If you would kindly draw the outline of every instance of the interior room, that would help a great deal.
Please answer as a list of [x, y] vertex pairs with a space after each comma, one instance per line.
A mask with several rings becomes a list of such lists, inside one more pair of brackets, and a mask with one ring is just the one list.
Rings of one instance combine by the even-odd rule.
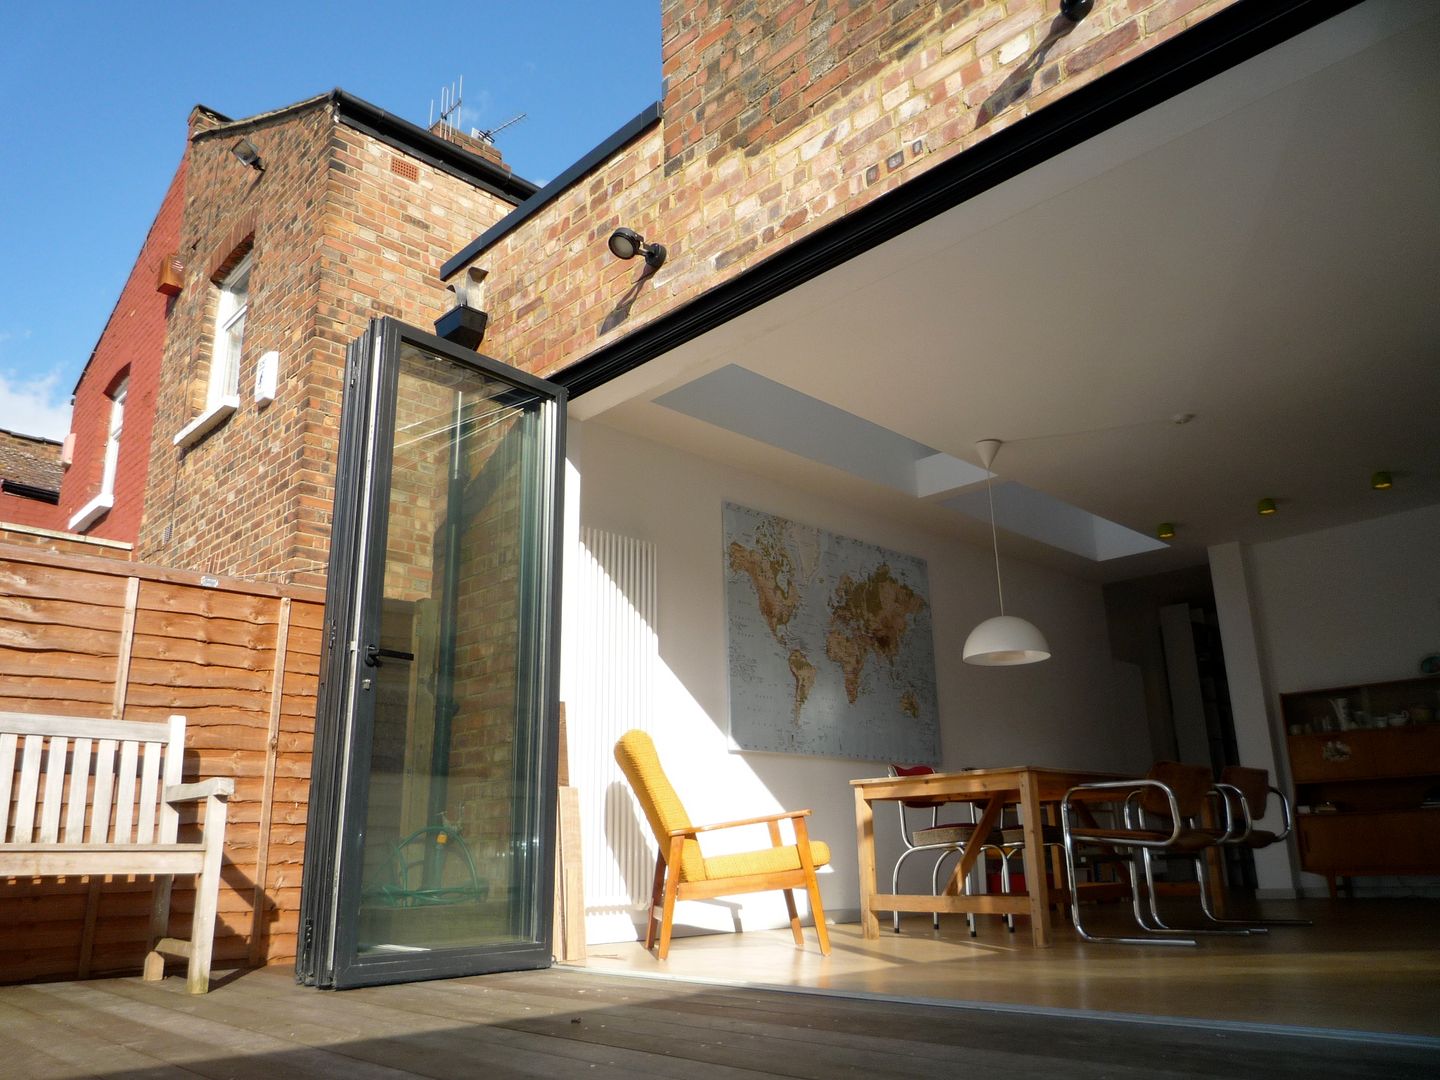
[[[1192, 605], [1221, 643], [1234, 756], [1292, 788], [1280, 694], [1419, 677], [1421, 658], [1440, 651], [1440, 442], [1434, 431], [1439, 388], [1440, 88], [1434, 77], [1440, 15], [1427, 5], [1373, 2], [1359, 6], [873, 249], [571, 403], [563, 669], [572, 783], [581, 788], [589, 967], [847, 992], [1438, 1035], [1434, 877], [1394, 874], [1350, 878], [1352, 895], [1331, 901], [1326, 879], [1301, 872], [1293, 839], [1254, 854], [1254, 898], [1268, 914], [1303, 914], [1317, 924], [1179, 950], [1080, 944], [1058, 916], [1055, 947], [1036, 951], [995, 916], [982, 916], [973, 940], [960, 916], [906, 915], [901, 933], [861, 938], [853, 779], [885, 775], [885, 759], [744, 750], [735, 741], [724, 515], [738, 506], [924, 561], [933, 648], [939, 770], [1024, 764], [1140, 775], [1158, 758], [1186, 754], [1186, 730], [1157, 639], [1161, 606]], [[610, 751], [625, 729], [648, 730], [694, 822], [810, 807], [809, 831], [831, 847], [819, 880], [836, 945], [830, 958], [792, 944], [778, 891], [680, 904], [674, 951], [661, 963], [640, 946], [655, 848]], [[1006, 609], [1039, 627], [1052, 655], [1042, 663], [988, 668], [961, 662], [967, 634], [997, 611], [997, 568]], [[877, 863], [886, 878], [901, 849], [893, 804], [876, 810]], [[976, 443], [1000, 440], [989, 491]]]

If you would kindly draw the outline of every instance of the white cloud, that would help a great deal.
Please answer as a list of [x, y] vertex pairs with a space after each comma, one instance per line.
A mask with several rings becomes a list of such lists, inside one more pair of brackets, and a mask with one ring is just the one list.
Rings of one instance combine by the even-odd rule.
[[57, 373], [22, 381], [0, 371], [0, 428], [25, 434], [42, 436], [62, 440], [69, 430], [71, 411], [68, 395], [61, 388]]

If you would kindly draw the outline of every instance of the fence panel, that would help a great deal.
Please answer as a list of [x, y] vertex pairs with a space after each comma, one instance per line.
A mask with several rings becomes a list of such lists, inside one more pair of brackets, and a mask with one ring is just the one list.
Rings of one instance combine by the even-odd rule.
[[[228, 579], [0, 542], [0, 710], [153, 721], [181, 712], [187, 719], [184, 780], [228, 775], [237, 786], [230, 807], [214, 956], [217, 964], [283, 962], [294, 958], [324, 602], [323, 590]], [[0, 982], [138, 971], [144, 954], [151, 889], [149, 878], [0, 879]], [[193, 907], [193, 883], [183, 877], [175, 882], [171, 935], [184, 937]], [[194, 808], [182, 809], [181, 840], [194, 823]]]

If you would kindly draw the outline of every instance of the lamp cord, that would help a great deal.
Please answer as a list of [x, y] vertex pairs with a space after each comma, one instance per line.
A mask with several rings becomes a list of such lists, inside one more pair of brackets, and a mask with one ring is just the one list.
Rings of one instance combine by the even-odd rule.
[[993, 471], [987, 468], [986, 488], [992, 536], [992, 550], [994, 554], [994, 559], [1000, 615], [1004, 616], [1003, 587], [1001, 581], [998, 553], [998, 540], [996, 530], [992, 485]]

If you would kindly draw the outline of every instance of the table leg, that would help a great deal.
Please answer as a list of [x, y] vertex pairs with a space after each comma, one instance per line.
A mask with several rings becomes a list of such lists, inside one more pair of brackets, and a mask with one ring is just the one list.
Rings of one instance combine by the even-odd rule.
[[873, 823], [873, 808], [861, 789], [855, 788], [858, 862], [860, 893], [860, 919], [863, 939], [876, 940], [879, 936], [879, 918], [871, 906], [876, 893], [876, 868]]
[[1035, 947], [1047, 947], [1051, 944], [1049, 913], [1050, 901], [1043, 846], [1042, 815], [1037, 778], [1029, 771], [1020, 776], [1020, 800], [1025, 843], [1023, 858], [1031, 918], [1032, 940]]

